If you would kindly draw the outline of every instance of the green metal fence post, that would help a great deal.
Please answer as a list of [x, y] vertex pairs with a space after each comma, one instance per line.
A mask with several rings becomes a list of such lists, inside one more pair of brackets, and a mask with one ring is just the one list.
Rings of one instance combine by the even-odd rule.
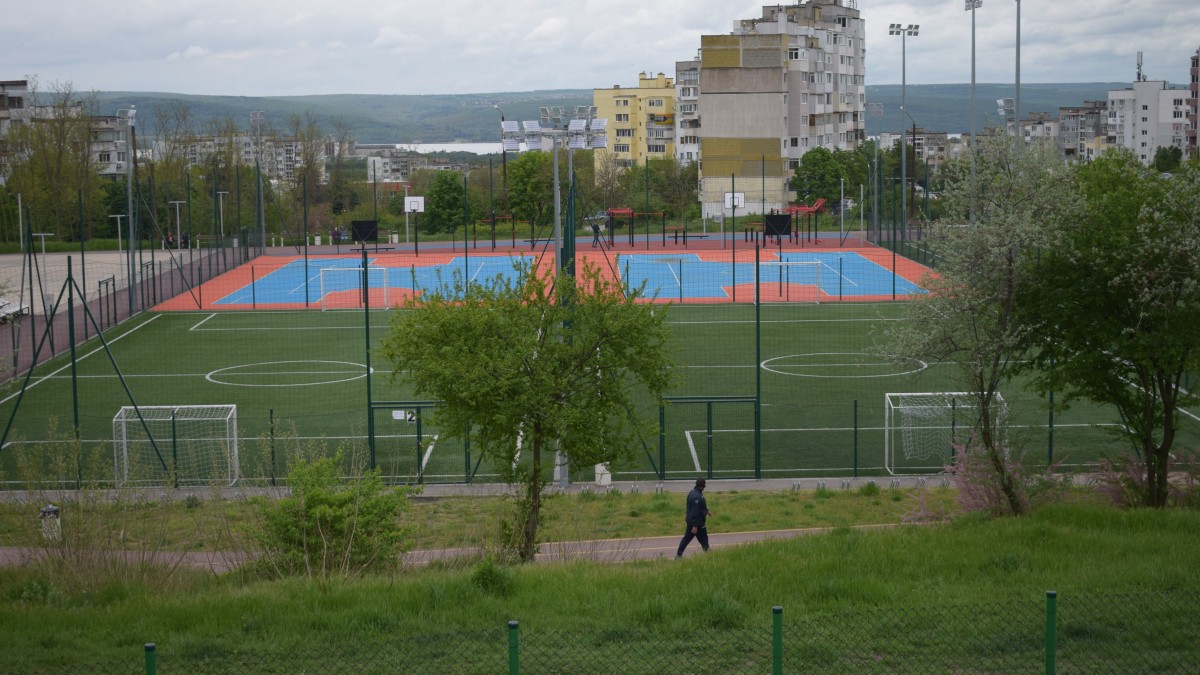
[[145, 671], [146, 675], [155, 675], [156, 671], [156, 647], [155, 643], [146, 643], [144, 647], [145, 653]]
[[509, 675], [519, 675], [520, 670], [519, 661], [519, 622], [514, 620], [508, 622], [508, 653]]
[[660, 402], [659, 411], [659, 480], [665, 480], [665, 466], [666, 424], [665, 403]]
[[1046, 591], [1046, 598], [1045, 659], [1045, 671], [1047, 675], [1054, 675], [1056, 668], [1056, 591]]
[[783, 671], [783, 650], [782, 627], [782, 619], [783, 607], [774, 605], [773, 610], [773, 653], [772, 657], [773, 665], [773, 673], [776, 675], [782, 675]]

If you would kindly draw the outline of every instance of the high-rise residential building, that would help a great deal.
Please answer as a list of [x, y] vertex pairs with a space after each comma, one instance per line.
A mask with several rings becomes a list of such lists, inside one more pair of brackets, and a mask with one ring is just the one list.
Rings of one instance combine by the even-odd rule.
[[615, 85], [609, 89], [595, 89], [593, 97], [597, 118], [607, 119], [608, 148], [598, 153], [610, 153], [621, 166], [628, 167], [645, 163], [647, 159], [674, 158], [675, 112], [675, 87], [671, 79], [662, 73], [653, 76], [648, 73], [641, 73], [637, 88]]
[[22, 123], [29, 93], [27, 80], [6, 80], [0, 82], [0, 185], [4, 185], [6, 171], [2, 170], [8, 159], [9, 148], [6, 137], [11, 127]]
[[700, 119], [698, 109], [701, 70], [699, 55], [695, 59], [676, 62], [675, 81], [676, 88], [675, 105], [675, 158], [683, 163], [691, 163], [699, 158]]
[[1063, 157], [1069, 161], [1089, 161], [1096, 158], [1106, 148], [1107, 101], [1085, 101], [1082, 106], [1063, 107], [1059, 108], [1059, 122], [1058, 145]]
[[1169, 88], [1167, 82], [1160, 80], [1136, 81], [1128, 89], [1108, 91], [1107, 143], [1111, 146], [1121, 147], [1130, 150], [1146, 165], [1153, 161], [1156, 150], [1161, 147], [1177, 147], [1183, 150], [1186, 144], [1188, 123], [1186, 102], [1189, 91]]
[[865, 138], [865, 27], [855, 0], [808, 0], [793, 5], [763, 5], [761, 18], [735, 20], [731, 34], [702, 36], [700, 61], [703, 84], [699, 92], [701, 199], [705, 216], [724, 214], [725, 193], [745, 192], [745, 210], [759, 212], [783, 209], [793, 197], [787, 183], [805, 152], [818, 147], [852, 150]]
[[1191, 57], [1190, 78], [1190, 95], [1187, 101], [1188, 127], [1186, 132], [1187, 138], [1187, 152], [1189, 158], [1200, 158], [1200, 147], [1198, 147], [1198, 131], [1200, 123], [1200, 47]]

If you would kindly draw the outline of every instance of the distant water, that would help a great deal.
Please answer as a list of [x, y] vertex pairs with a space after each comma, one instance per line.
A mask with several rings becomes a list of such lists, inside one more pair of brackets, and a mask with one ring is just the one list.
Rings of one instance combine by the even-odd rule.
[[449, 152], [469, 152], [482, 155], [491, 154], [499, 154], [501, 150], [501, 145], [498, 141], [493, 143], [434, 143], [400, 144], [401, 148], [410, 148], [420, 153]]

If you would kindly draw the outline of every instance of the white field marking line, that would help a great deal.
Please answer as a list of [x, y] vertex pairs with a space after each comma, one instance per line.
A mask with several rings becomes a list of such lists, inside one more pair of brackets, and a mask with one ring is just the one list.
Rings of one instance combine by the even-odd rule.
[[858, 287], [858, 284], [850, 278], [834, 269], [827, 263], [823, 260], [821, 260], [819, 265], [829, 268], [831, 272], [840, 277], [844, 280], [850, 283], [854, 286]]
[[212, 328], [194, 329], [198, 332], [248, 332], [301, 331], [324, 330], [362, 330], [362, 324], [355, 326], [320, 326], [298, 327], [255, 327], [233, 328]]
[[[1177, 406], [1176, 410], [1196, 421], [1200, 422], [1200, 417], [1192, 413], [1181, 407]], [[1141, 387], [1125, 377], [1120, 378], [1129, 386], [1140, 391], [1144, 391]]]
[[421, 468], [423, 474], [439, 436], [439, 434], [435, 434], [430, 442], [422, 459]]
[[197, 330], [201, 326], [208, 321], [216, 316], [216, 313], [211, 313], [203, 319], [189, 328], [189, 332]]
[[[28, 388], [31, 388], [42, 382], [48, 380], [71, 367], [71, 363], [69, 362], [58, 369], [46, 375], [31, 380]], [[163, 314], [156, 314], [147, 321], [125, 333], [116, 337], [111, 340], [107, 340], [107, 344], [111, 345], [147, 325], [151, 322], [157, 320]], [[95, 349], [81, 356], [77, 356], [76, 363], [104, 350], [103, 344]], [[18, 387], [18, 390], [4, 399], [0, 399], [0, 404], [6, 403], [20, 395], [21, 391]]]
[[701, 469], [696, 449], [691, 435], [693, 431], [685, 430], [684, 434], [686, 439], [696, 472], [700, 472]]

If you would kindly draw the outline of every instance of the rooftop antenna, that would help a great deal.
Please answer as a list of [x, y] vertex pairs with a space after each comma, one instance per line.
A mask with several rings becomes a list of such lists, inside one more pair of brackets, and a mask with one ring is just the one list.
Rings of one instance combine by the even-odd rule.
[[1143, 72], [1143, 52], [1138, 50], [1137, 55], [1137, 82], [1143, 82], [1147, 80]]

